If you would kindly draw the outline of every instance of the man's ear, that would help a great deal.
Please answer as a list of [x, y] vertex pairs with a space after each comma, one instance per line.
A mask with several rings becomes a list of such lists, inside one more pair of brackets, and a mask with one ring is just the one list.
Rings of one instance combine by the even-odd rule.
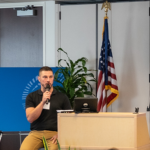
[[53, 84], [54, 82], [54, 75], [53, 77]]
[[40, 76], [38, 76], [38, 80], [40, 83]]

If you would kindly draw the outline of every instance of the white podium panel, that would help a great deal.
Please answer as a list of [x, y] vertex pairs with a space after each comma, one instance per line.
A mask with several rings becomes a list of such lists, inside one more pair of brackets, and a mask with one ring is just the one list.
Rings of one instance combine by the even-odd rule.
[[72, 149], [76, 148], [76, 150], [86, 150], [84, 149], [93, 150], [107, 150], [112, 148], [116, 148], [120, 150], [150, 150], [150, 141], [149, 137], [147, 124], [146, 119], [146, 114], [144, 113], [137, 114], [129, 113], [86, 113], [81, 114], [67, 113], [58, 113], [58, 139], [62, 150], [63, 149], [68, 149], [69, 145]]

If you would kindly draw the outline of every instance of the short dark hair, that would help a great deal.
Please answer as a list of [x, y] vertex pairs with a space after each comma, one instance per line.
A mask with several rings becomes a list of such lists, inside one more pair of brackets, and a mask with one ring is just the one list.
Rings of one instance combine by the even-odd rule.
[[40, 72], [45, 71], [52, 71], [53, 73], [53, 71], [50, 67], [46, 66], [42, 66], [44, 67], [41, 67], [39, 71], [39, 76], [40, 74]]

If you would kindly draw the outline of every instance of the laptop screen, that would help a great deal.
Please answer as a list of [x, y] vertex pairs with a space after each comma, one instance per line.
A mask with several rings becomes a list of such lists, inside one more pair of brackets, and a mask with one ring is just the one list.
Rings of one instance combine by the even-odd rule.
[[91, 98], [87, 98], [83, 97], [85, 98], [75, 98], [74, 101], [74, 109], [75, 113], [86, 113], [93, 112], [97, 112], [97, 98], [95, 97], [96, 98], [91, 97], [93, 98], [89, 97]]

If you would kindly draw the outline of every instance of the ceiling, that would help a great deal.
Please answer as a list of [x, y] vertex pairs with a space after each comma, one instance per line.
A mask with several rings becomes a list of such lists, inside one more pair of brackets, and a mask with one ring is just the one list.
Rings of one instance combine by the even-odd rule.
[[[44, 1], [55, 1], [56, 4], [60, 4], [64, 5], [71, 4], [91, 4], [102, 3], [106, 1], [107, 0], [0, 0], [0, 3], [14, 3], [18, 2], [16, 3], [21, 2], [29, 2]], [[150, 1], [148, 0], [109, 0], [107, 1], [112, 3], [117, 2], [130, 2], [145, 1]]]
[[[99, 3], [103, 3], [107, 0], [55, 0], [57, 4], [67, 5], [68, 4], [94, 4]], [[146, 1], [150, 1], [148, 0], [109, 0], [107, 1], [112, 3], [117, 2], [131, 2]]]

